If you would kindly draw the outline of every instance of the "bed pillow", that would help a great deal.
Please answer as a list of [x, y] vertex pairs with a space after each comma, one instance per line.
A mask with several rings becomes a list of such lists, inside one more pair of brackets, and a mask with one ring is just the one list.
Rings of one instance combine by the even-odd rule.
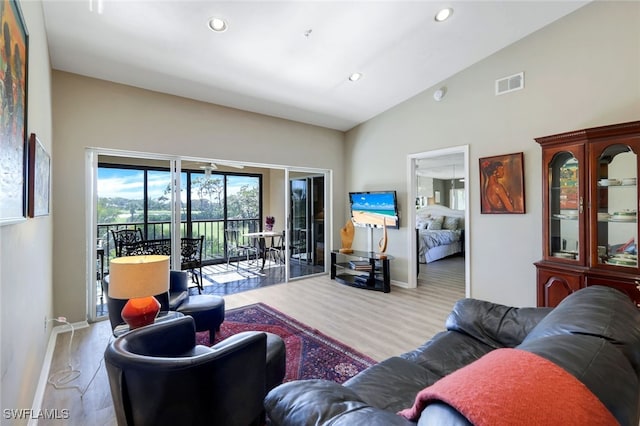
[[444, 217], [440, 216], [441, 217], [433, 217], [432, 221], [429, 225], [427, 229], [430, 230], [441, 230], [444, 221]]
[[423, 218], [419, 217], [417, 218], [416, 219], [416, 229], [422, 230], [427, 229], [429, 224], [431, 223], [431, 219]]
[[456, 230], [458, 225], [458, 218], [456, 217], [445, 217], [442, 227], [443, 229], [450, 230]]

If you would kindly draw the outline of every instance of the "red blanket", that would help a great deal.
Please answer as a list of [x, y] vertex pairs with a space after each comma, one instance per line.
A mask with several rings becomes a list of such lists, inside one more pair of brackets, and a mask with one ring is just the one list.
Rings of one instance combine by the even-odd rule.
[[398, 414], [412, 421], [417, 421], [422, 411], [430, 402], [437, 401], [445, 402], [457, 410], [476, 426], [506, 426], [521, 425], [534, 426], [580, 425], [599, 426], [618, 425], [617, 421], [597, 397], [583, 384], [576, 378], [552, 362], [532, 353], [516, 349], [505, 348], [492, 351], [478, 360], [454, 372], [419, 392], [412, 408], [402, 410]]

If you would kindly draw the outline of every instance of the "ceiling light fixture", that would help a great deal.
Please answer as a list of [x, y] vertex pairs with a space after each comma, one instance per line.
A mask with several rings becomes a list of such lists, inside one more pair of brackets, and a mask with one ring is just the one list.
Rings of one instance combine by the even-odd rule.
[[353, 82], [357, 81], [362, 77], [362, 73], [356, 72], [354, 73], [353, 73], [349, 76], [349, 80]]
[[213, 31], [218, 33], [223, 32], [227, 30], [228, 26], [227, 22], [224, 19], [216, 17], [211, 17], [208, 23], [208, 27]]
[[445, 8], [436, 13], [435, 17], [434, 18], [436, 22], [442, 22], [450, 18], [453, 13], [453, 9], [451, 8]]

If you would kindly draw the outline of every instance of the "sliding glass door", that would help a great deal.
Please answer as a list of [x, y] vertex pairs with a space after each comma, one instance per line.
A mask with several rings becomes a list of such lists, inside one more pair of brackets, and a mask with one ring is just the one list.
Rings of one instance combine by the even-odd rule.
[[179, 235], [177, 245], [173, 230], [179, 228], [180, 214], [173, 209], [175, 196], [171, 181], [180, 182], [180, 176], [171, 177], [179, 164], [174, 160], [163, 158], [121, 156], [116, 154], [107, 154], [89, 150], [87, 154], [87, 174], [92, 184], [88, 190], [87, 199], [91, 200], [88, 210], [90, 219], [88, 227], [90, 259], [96, 259], [88, 264], [89, 288], [89, 320], [95, 320], [107, 315], [106, 296], [107, 287], [105, 280], [108, 276], [110, 260], [120, 255], [121, 242], [131, 242], [141, 240], [165, 240], [172, 253], [172, 259], [179, 258], [179, 254], [173, 253], [179, 250]]
[[[95, 149], [87, 149], [87, 205], [88, 213], [87, 231], [88, 237], [87, 251], [90, 261], [87, 266], [89, 295], [88, 302], [89, 320], [93, 321], [106, 314], [104, 278], [108, 275], [110, 260], [117, 256], [114, 232], [121, 230], [132, 230], [145, 240], [168, 239], [171, 248], [173, 268], [179, 269], [181, 238], [204, 236], [202, 256], [203, 275], [219, 273], [224, 268], [230, 255], [225, 238], [225, 229], [236, 229], [243, 235], [263, 231], [266, 216], [276, 216], [276, 231], [284, 233], [284, 252], [270, 258], [268, 264], [282, 281], [325, 272], [328, 242], [325, 227], [329, 201], [330, 171], [314, 169], [303, 170], [265, 165], [215, 164], [205, 160]], [[251, 237], [243, 236], [243, 243], [251, 242]], [[236, 252], [230, 261], [240, 260]], [[274, 282], [272, 273], [270, 283]]]
[[290, 219], [287, 231], [290, 250], [289, 269], [291, 278], [324, 272], [325, 258], [325, 178], [324, 174], [291, 171], [289, 175], [289, 199]]

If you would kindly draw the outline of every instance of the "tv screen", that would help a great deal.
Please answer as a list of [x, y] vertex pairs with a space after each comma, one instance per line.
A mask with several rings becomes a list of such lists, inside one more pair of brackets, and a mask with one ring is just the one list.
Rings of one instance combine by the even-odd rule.
[[349, 196], [351, 208], [351, 215], [355, 226], [374, 227], [382, 227], [384, 221], [387, 227], [395, 228], [399, 228], [399, 217], [398, 213], [396, 191], [374, 191], [372, 192], [350, 192]]

